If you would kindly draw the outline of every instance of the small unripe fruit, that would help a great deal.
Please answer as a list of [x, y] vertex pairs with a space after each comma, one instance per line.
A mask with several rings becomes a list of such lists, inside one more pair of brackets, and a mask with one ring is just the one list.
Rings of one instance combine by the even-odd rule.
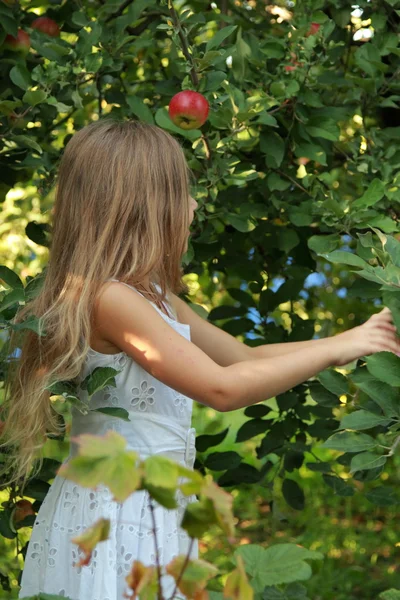
[[52, 19], [46, 16], [42, 16], [34, 20], [31, 25], [32, 28], [37, 30], [52, 37], [58, 37], [60, 33], [59, 25]]
[[209, 104], [206, 98], [201, 94], [197, 92], [189, 90], [185, 90], [176, 94], [171, 100], [169, 106], [169, 115], [173, 123], [182, 129], [189, 130], [197, 128], [203, 125], [207, 119], [209, 111]]

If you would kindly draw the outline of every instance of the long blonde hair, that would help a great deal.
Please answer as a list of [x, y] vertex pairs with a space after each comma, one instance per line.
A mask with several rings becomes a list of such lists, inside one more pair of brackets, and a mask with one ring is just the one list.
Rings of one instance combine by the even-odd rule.
[[111, 277], [135, 285], [148, 276], [161, 287], [158, 300], [164, 301], [168, 290], [177, 293], [188, 292], [183, 282], [181, 260], [186, 248], [190, 214], [189, 206], [191, 173], [180, 145], [170, 134], [155, 126], [135, 121], [117, 121], [107, 118], [92, 123], [75, 133], [67, 144], [59, 165], [50, 248], [49, 262], [43, 274], [43, 285], [38, 293], [17, 312], [14, 322], [19, 323], [31, 315], [39, 318], [41, 336], [30, 330], [12, 331], [8, 348], [9, 357], [20, 347], [20, 357], [9, 364], [4, 389], [5, 394], [3, 435], [7, 458], [5, 470], [12, 468], [12, 474], [7, 483], [14, 481], [25, 483], [38, 457], [38, 469], [43, 458], [35, 456], [46, 440], [48, 433], [61, 434], [59, 417], [51, 405], [49, 385], [58, 381], [72, 381], [79, 375], [89, 347], [94, 303], [102, 284]]

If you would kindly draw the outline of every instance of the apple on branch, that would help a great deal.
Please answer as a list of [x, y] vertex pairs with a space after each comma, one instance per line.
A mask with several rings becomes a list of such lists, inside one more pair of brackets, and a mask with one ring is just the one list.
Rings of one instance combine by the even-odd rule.
[[36, 19], [32, 22], [31, 27], [49, 36], [54, 37], [58, 37], [60, 34], [60, 30], [58, 25], [53, 19], [43, 16]]
[[12, 515], [12, 519], [14, 527], [18, 528], [20, 523], [29, 515], [34, 515], [36, 514], [34, 510], [31, 502], [25, 499], [23, 499], [16, 502]]
[[28, 33], [22, 29], [18, 29], [17, 36], [15, 37], [9, 34], [6, 37], [4, 43], [4, 48], [9, 50], [18, 51], [26, 53], [28, 52], [31, 44], [30, 37]]
[[317, 34], [320, 28], [320, 24], [315, 22], [312, 22], [309, 29], [305, 35], [306, 37]]
[[185, 90], [176, 94], [171, 100], [169, 106], [169, 115], [173, 123], [180, 128], [187, 130], [195, 129], [202, 126], [207, 119], [209, 111], [209, 104], [206, 98], [201, 94], [197, 92], [189, 90]]

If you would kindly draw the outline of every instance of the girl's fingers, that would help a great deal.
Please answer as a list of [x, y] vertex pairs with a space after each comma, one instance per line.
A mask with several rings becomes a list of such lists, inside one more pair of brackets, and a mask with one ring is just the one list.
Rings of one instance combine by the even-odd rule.
[[397, 330], [396, 326], [389, 323], [383, 323], [378, 325], [379, 329], [386, 329], [390, 331], [396, 332]]

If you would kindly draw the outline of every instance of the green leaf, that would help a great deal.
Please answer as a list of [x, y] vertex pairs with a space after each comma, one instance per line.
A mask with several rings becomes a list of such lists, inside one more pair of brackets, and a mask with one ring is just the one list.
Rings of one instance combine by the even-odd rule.
[[80, 385], [83, 390], [87, 390], [89, 396], [91, 396], [98, 391], [102, 389], [107, 385], [112, 385], [116, 388], [115, 377], [120, 371], [117, 370], [111, 367], [96, 367], [91, 373], [87, 375]]
[[7, 267], [1, 264], [0, 269], [0, 281], [3, 285], [3, 281], [7, 285], [12, 288], [19, 288], [23, 289], [24, 287], [22, 282], [18, 275], [13, 271]]
[[327, 485], [333, 489], [334, 494], [344, 497], [354, 496], [354, 489], [349, 485], [341, 478], [327, 474], [322, 475], [324, 481]]
[[333, 370], [323, 370], [318, 376], [320, 383], [328, 390], [333, 394], [338, 396], [349, 393], [349, 388], [347, 380], [345, 376], [337, 371]]
[[245, 233], [255, 230], [256, 225], [252, 219], [248, 217], [235, 214], [228, 214], [225, 218], [226, 222], [231, 225], [237, 230], [243, 233]]
[[361, 433], [356, 433], [348, 431], [342, 431], [344, 432], [335, 433], [324, 442], [321, 446], [322, 447], [343, 452], [354, 453], [362, 452], [376, 447], [377, 441], [369, 435]]
[[399, 391], [395, 390], [387, 383], [378, 380], [365, 369], [362, 369], [351, 374], [352, 381], [377, 404], [378, 404], [386, 416], [391, 417], [396, 416], [400, 417], [400, 396]]
[[225, 39], [230, 35], [237, 29], [237, 24], [232, 26], [226, 26], [221, 29], [215, 33], [211, 39], [207, 43], [205, 53], [206, 53], [214, 48], [218, 48]]
[[23, 288], [16, 288], [4, 296], [0, 302], [0, 312], [2, 312], [8, 308], [15, 305], [25, 301], [25, 296]]
[[305, 503], [304, 493], [297, 482], [291, 479], [286, 478], [283, 482], [282, 487], [282, 492], [285, 499], [289, 506], [297, 510], [303, 510]]
[[330, 141], [335, 141], [339, 140], [340, 132], [339, 128], [333, 120], [329, 120], [321, 121], [318, 119], [311, 119], [307, 124], [307, 131], [310, 136], [320, 138], [326, 139]]
[[235, 442], [237, 443], [245, 441], [267, 431], [270, 427], [271, 423], [268, 421], [258, 418], [253, 419], [245, 422], [238, 430]]
[[244, 411], [244, 415], [253, 418], [260, 418], [271, 412], [271, 408], [268, 406], [264, 404], [257, 404], [246, 407]]
[[46, 92], [42, 90], [30, 90], [26, 91], [23, 97], [23, 101], [32, 106], [36, 106], [38, 104], [42, 103], [46, 100], [47, 96]]
[[31, 148], [41, 154], [44, 152], [40, 146], [33, 138], [26, 135], [13, 135], [9, 138], [16, 142], [19, 146], [27, 147]]
[[227, 291], [231, 297], [242, 304], [247, 307], [254, 307], [257, 305], [256, 304], [253, 298], [249, 293], [237, 288], [228, 288]]
[[287, 253], [288, 253], [301, 242], [299, 236], [295, 230], [290, 228], [284, 228], [282, 227], [277, 230], [278, 240], [277, 245], [279, 249]]
[[125, 409], [118, 407], [105, 407], [101, 408], [93, 409], [93, 410], [89, 412], [99, 412], [107, 415], [113, 417], [117, 417], [122, 419], [126, 421], [130, 421], [129, 414], [129, 412]]
[[399, 499], [397, 491], [393, 488], [389, 486], [381, 486], [373, 489], [365, 494], [365, 496], [369, 501], [378, 506], [386, 507], [395, 505], [399, 503]]
[[26, 66], [17, 64], [10, 71], [9, 75], [12, 82], [19, 87], [24, 90], [26, 90], [32, 85], [30, 73]]
[[311, 382], [309, 389], [312, 399], [320, 405], [326, 407], [334, 407], [339, 405], [339, 401], [336, 392], [332, 393], [321, 385]]
[[0, 535], [8, 539], [14, 539], [17, 535], [12, 523], [12, 508], [7, 508], [4, 510], [0, 510]]
[[385, 426], [391, 421], [385, 417], [380, 416], [362, 409], [353, 412], [343, 417], [340, 423], [340, 429], [364, 430], [373, 428], [379, 425], [381, 426]]
[[61, 465], [58, 474], [87, 488], [94, 488], [100, 484], [106, 485], [113, 494], [113, 499], [120, 502], [124, 501], [141, 485], [142, 477], [142, 471], [136, 466], [140, 456], [136, 452], [126, 449], [126, 440], [115, 431], [110, 430], [104, 435], [83, 434], [74, 439], [79, 446], [79, 453]]
[[284, 543], [286, 544], [274, 544], [266, 548], [253, 544], [248, 544], [240, 546], [235, 550], [234, 554], [243, 557], [246, 573], [252, 577], [251, 583], [255, 592], [261, 593], [265, 587], [290, 583], [296, 581], [306, 580], [310, 578], [312, 571], [306, 560], [322, 560], [323, 556], [320, 552], [311, 551], [296, 544]]
[[146, 105], [141, 98], [137, 97], [138, 96], [128, 95], [126, 100], [133, 113], [141, 120], [150, 124], [154, 125], [154, 118], [149, 106]]
[[[400, 600], [400, 591], [392, 588], [384, 592], [379, 595], [379, 600]], [[389, 4], [393, 3], [393, 0], [389, 0]]]
[[351, 206], [356, 208], [363, 207], [368, 207], [373, 205], [384, 197], [385, 193], [385, 187], [382, 181], [376, 178], [370, 183], [368, 188], [361, 197], [356, 200], [352, 202]]
[[328, 254], [323, 253], [323, 256], [330, 262], [354, 266], [365, 268], [370, 268], [368, 264], [360, 257], [350, 252], [336, 250]]
[[233, 451], [229, 451], [225, 452], [214, 452], [207, 456], [204, 463], [206, 467], [214, 471], [221, 471], [238, 467], [241, 462], [242, 457], [237, 453]]
[[178, 474], [179, 476], [178, 465], [173, 460], [164, 456], [153, 455], [145, 459], [144, 464], [144, 473], [145, 485], [149, 484], [155, 487], [167, 488], [172, 490], [175, 489], [178, 483]]
[[227, 305], [221, 305], [212, 309], [208, 315], [208, 319], [212, 321], [215, 320], [225, 319], [244, 315], [247, 311], [245, 306], [239, 306], [239, 307]]
[[35, 221], [30, 221], [25, 228], [25, 232], [28, 238], [33, 241], [37, 244], [47, 247], [49, 246], [49, 240], [47, 236], [50, 232], [49, 224], [45, 223], [38, 223]]
[[238, 486], [239, 484], [246, 483], [251, 484], [259, 482], [262, 477], [262, 473], [257, 469], [251, 465], [246, 463], [242, 463], [238, 467], [227, 470], [218, 480], [218, 485], [222, 487], [223, 486]]
[[24, 495], [31, 498], [42, 501], [44, 500], [50, 488], [50, 484], [49, 483], [36, 478], [29, 480], [27, 484], [24, 488]]
[[337, 234], [332, 234], [328, 235], [318, 235], [312, 236], [307, 240], [308, 247], [316, 253], [321, 255], [329, 253], [335, 250], [340, 242], [340, 236]]
[[1, 9], [0, 24], [6, 33], [16, 37], [18, 33], [18, 23], [15, 19], [12, 11], [2, 4], [1, 5]]
[[382, 466], [386, 463], [386, 457], [382, 455], [378, 455], [371, 452], [364, 452], [355, 455], [352, 459], [350, 465], [351, 473], [361, 470], [365, 470], [372, 469]]
[[205, 78], [204, 91], [208, 92], [213, 91], [219, 90], [223, 81], [227, 78], [227, 74], [223, 71], [212, 71], [208, 73]]
[[265, 131], [260, 134], [260, 148], [262, 153], [265, 154], [265, 158], [267, 166], [273, 169], [275, 168], [279, 168], [283, 160], [285, 148], [283, 139], [275, 132]]
[[390, 385], [396, 387], [400, 386], [400, 358], [391, 352], [383, 351], [366, 357], [367, 370], [377, 379]]
[[90, 19], [86, 16], [82, 10], [79, 10], [72, 13], [71, 19], [74, 24], [80, 27], [84, 27], [88, 25], [90, 23]]
[[196, 448], [198, 452], [205, 452], [209, 448], [217, 445], [221, 443], [225, 438], [229, 431], [229, 427], [217, 434], [204, 434], [197, 436], [196, 441]]

